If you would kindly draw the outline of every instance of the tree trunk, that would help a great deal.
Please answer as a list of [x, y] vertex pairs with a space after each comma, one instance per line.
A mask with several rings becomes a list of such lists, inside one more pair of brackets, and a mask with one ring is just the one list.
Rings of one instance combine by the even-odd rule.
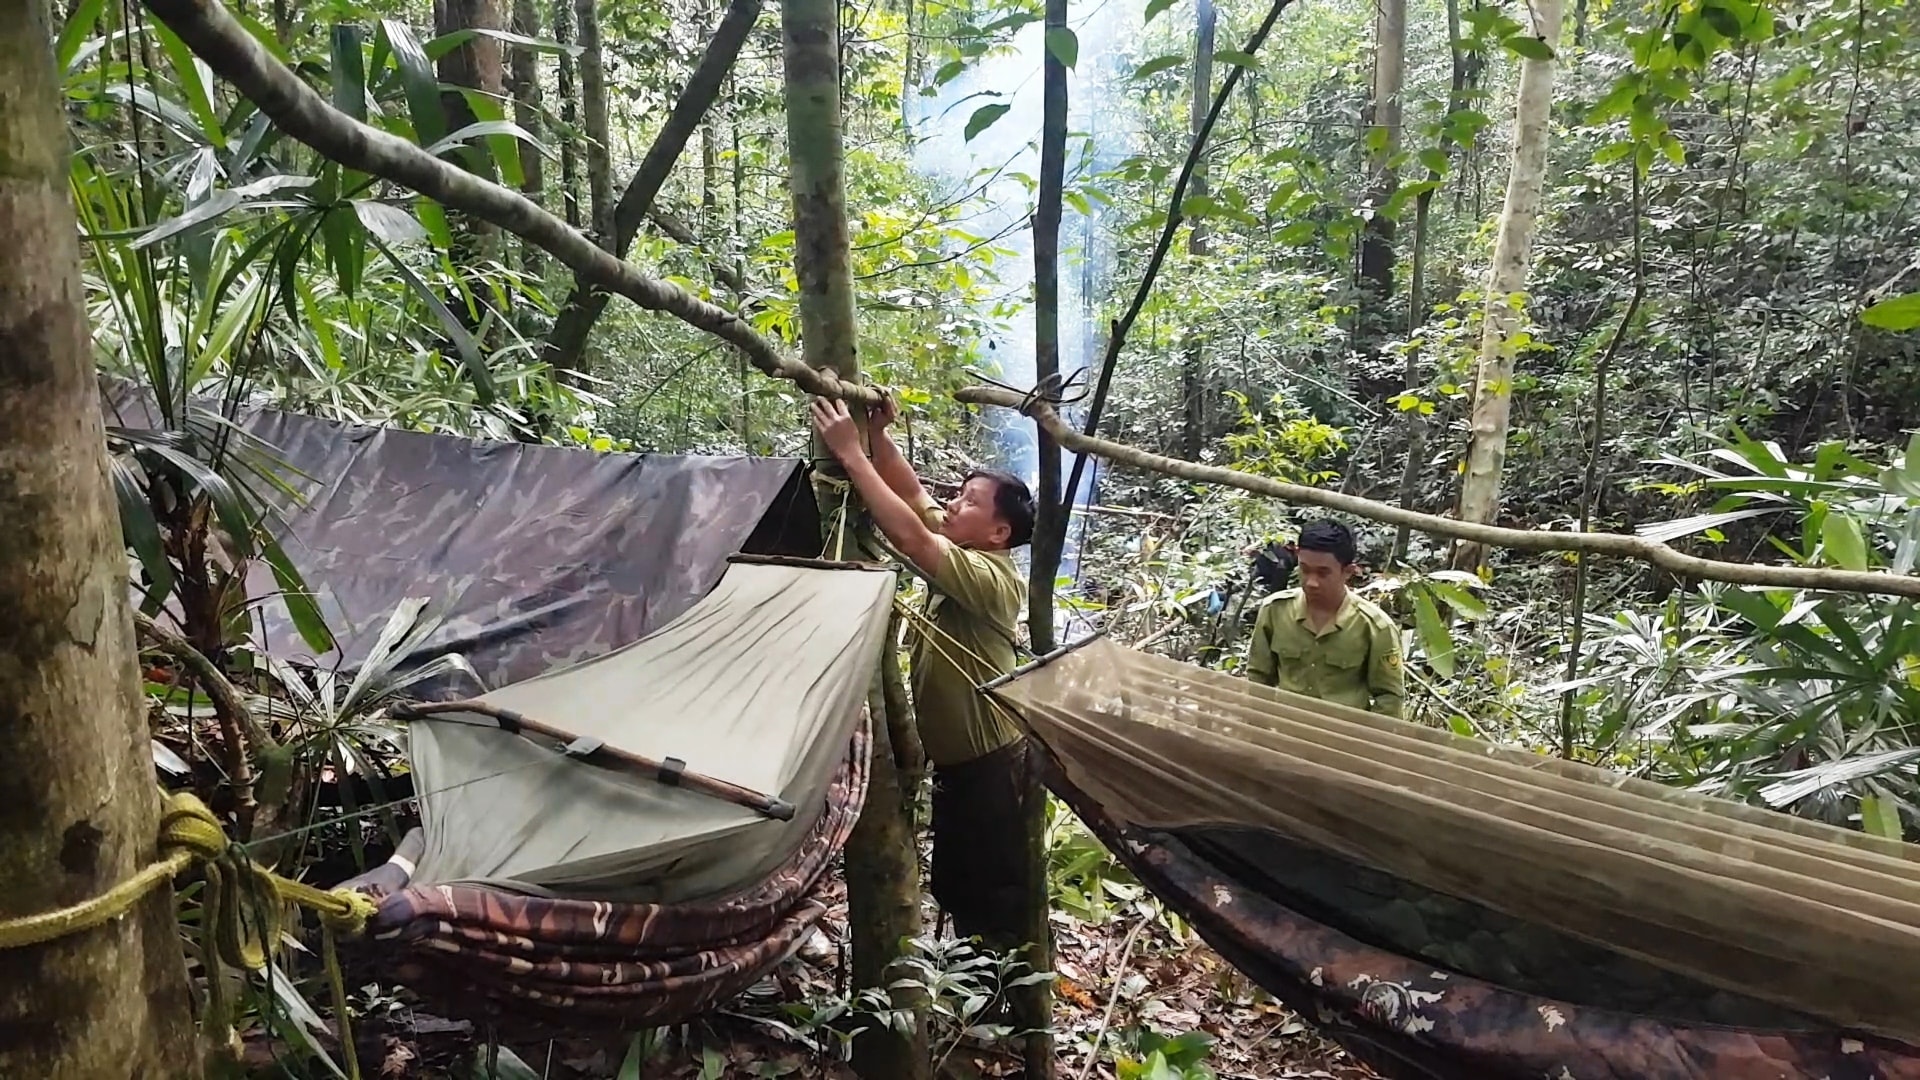
[[[560, 116], [564, 130], [560, 139], [562, 199], [565, 221], [577, 230], [582, 225], [578, 194], [579, 165], [575, 146], [578, 135], [579, 109], [576, 76], [576, 61], [572, 53], [563, 48], [558, 57], [557, 89], [560, 99]], [[552, 12], [554, 40], [562, 47], [572, 47], [574, 35], [571, 0], [553, 0]]]
[[608, 105], [604, 73], [604, 62], [596, 0], [575, 0], [578, 44], [581, 50], [579, 69], [587, 155], [590, 235], [604, 248], [612, 249], [614, 202], [611, 167]]
[[[542, 90], [540, 81], [539, 54], [531, 48], [517, 46], [513, 52], [511, 73], [516, 123], [536, 139], [542, 138], [541, 110]], [[537, 203], [543, 202], [543, 160], [538, 148], [523, 142], [518, 150], [523, 177], [522, 192]], [[531, 38], [540, 36], [540, 16], [535, 0], [513, 0], [514, 33]], [[538, 247], [522, 243], [522, 266], [527, 275], [537, 278], [542, 272], [544, 260]]]
[[[1183, 455], [1190, 460], [1199, 460], [1204, 448], [1206, 429], [1206, 398], [1203, 344], [1198, 334], [1189, 332], [1184, 343], [1182, 369], [1183, 413]], [[1217, 18], [1212, 0], [1195, 0], [1196, 32], [1189, 129], [1190, 138], [1198, 139], [1212, 104], [1211, 67]], [[1187, 249], [1190, 261], [1197, 264], [1208, 252], [1207, 221], [1202, 217], [1192, 222]], [[1203, 159], [1195, 164], [1189, 189], [1191, 196], [1204, 196], [1207, 191], [1206, 169]]]
[[[1437, 189], [1430, 188], [1417, 195], [1408, 301], [1408, 334], [1411, 342], [1425, 323], [1425, 272], [1431, 205]], [[1450, 85], [1446, 117], [1452, 117], [1467, 108], [1468, 57], [1461, 47], [1459, 0], [1445, 0], [1451, 54]], [[1420, 409], [1405, 410], [1408, 446], [1400, 484], [1399, 504], [1403, 510], [1412, 510], [1417, 493], [1419, 473], [1425, 450], [1425, 421]], [[1411, 394], [1420, 386], [1420, 352], [1416, 343], [1407, 348], [1404, 370], [1405, 392]], [[1403, 560], [1409, 551], [1411, 531], [1404, 523], [1397, 529], [1390, 561]], [[1451, 126], [1443, 125], [1439, 149], [1449, 154], [1454, 144]], [[1442, 171], [1429, 168], [1427, 180], [1438, 183], [1445, 177]]]
[[[1046, 0], [1044, 22], [1047, 47], [1043, 48], [1043, 102], [1038, 199], [1033, 221], [1036, 386], [1057, 385], [1061, 373], [1060, 358], [1058, 268], [1068, 114], [1067, 68], [1051, 42], [1068, 32], [1068, 0]], [[1036, 423], [1037, 478], [1035, 527], [1031, 548], [1028, 621], [1030, 645], [1037, 655], [1054, 649], [1054, 586], [1071, 517], [1061, 498], [1061, 447], [1052, 434]], [[1047, 799], [1038, 769], [1029, 772], [1028, 813], [1023, 850], [1008, 855], [1027, 862], [1032, 889], [1025, 906], [1025, 963], [1030, 973], [1052, 971], [1052, 951], [1044, 840]], [[1024, 1032], [1023, 1059], [1028, 1080], [1050, 1080], [1055, 1071], [1050, 982], [1042, 980], [1009, 991], [1010, 1015], [1015, 1029]]]
[[[1514, 152], [1485, 297], [1482, 340], [1470, 424], [1470, 440], [1460, 502], [1459, 519], [1470, 523], [1491, 524], [1497, 514], [1509, 422], [1515, 355], [1512, 339], [1522, 320], [1513, 298], [1525, 289], [1545, 176], [1555, 60], [1524, 60], [1518, 90]], [[1558, 53], [1562, 25], [1563, 0], [1531, 0], [1532, 30]], [[1484, 558], [1484, 546], [1463, 542], [1455, 549], [1455, 568], [1478, 570]]]
[[[782, 0], [783, 55], [795, 245], [794, 268], [799, 287], [804, 363], [813, 368], [831, 370], [843, 380], [858, 381], [856, 306], [850, 264], [850, 244], [845, 199], [837, 3], [833, 0]], [[885, 667], [898, 664], [895, 641], [889, 636], [870, 698], [878, 730], [872, 744], [872, 775], [867, 803], [845, 851], [853, 961], [853, 992], [889, 988], [905, 974], [897, 967], [904, 943], [921, 934], [918, 849], [894, 748], [903, 744], [911, 717], [885, 707]], [[910, 1016], [906, 1033], [874, 1020], [854, 1042], [854, 1070], [866, 1080], [926, 1080], [931, 1070], [923, 996], [906, 988], [889, 990], [893, 1006]]]
[[[461, 88], [498, 98], [506, 95], [505, 76], [499, 39], [486, 35], [477, 35], [443, 55], [437, 64], [439, 78], [447, 87], [440, 95], [449, 135], [480, 120]], [[437, 34], [446, 35], [464, 29], [503, 29], [498, 0], [436, 0]], [[469, 246], [469, 252], [455, 252], [455, 264], [470, 265], [486, 257], [499, 257], [500, 230], [489, 222], [467, 215], [459, 215], [454, 228], [456, 247]], [[486, 143], [474, 139], [455, 158], [469, 171], [489, 179], [494, 175]], [[459, 238], [471, 239], [471, 245], [461, 245]]]
[[[0, 815], [0, 920], [37, 914], [100, 896], [157, 858], [158, 801], [137, 675], [124, 552], [108, 478], [105, 441], [85, 312], [76, 221], [67, 193], [70, 152], [62, 85], [50, 48], [54, 32], [45, 0], [33, 0], [0, 25], [0, 241], [20, 256], [0, 263], [0, 521], [0, 745], [9, 780]], [[129, 915], [92, 930], [0, 953], [0, 1076], [56, 1080], [196, 1077], [200, 1067], [171, 888], [160, 887], [138, 902]]]
[[1370, 154], [1371, 189], [1368, 198], [1374, 213], [1368, 218], [1362, 241], [1360, 267], [1363, 306], [1360, 322], [1366, 348], [1372, 349], [1386, 330], [1384, 307], [1393, 294], [1396, 221], [1382, 212], [1398, 185], [1392, 161], [1402, 142], [1406, 33], [1406, 0], [1380, 0], [1376, 10], [1376, 43], [1371, 107]]
[[[761, 11], [761, 0], [733, 0], [675, 105], [634, 174], [614, 210], [611, 252], [623, 259], [643, 222], [647, 221], [658, 194], [686, 144], [719, 95]], [[575, 285], [546, 340], [545, 359], [558, 370], [579, 370], [593, 325], [605, 309], [609, 294]], [[735, 168], [741, 167], [736, 153]]]

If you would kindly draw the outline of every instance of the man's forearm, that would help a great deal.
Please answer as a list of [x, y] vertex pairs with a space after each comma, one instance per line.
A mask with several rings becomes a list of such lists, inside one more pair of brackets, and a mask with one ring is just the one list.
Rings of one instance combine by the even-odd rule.
[[915, 509], [926, 501], [925, 490], [917, 475], [884, 427], [871, 432], [871, 459], [873, 466], [888, 488]]
[[943, 554], [938, 537], [926, 524], [914, 507], [892, 487], [871, 461], [862, 456], [842, 462], [848, 478], [867, 507], [879, 529], [895, 547], [928, 574], [939, 574], [939, 562]]

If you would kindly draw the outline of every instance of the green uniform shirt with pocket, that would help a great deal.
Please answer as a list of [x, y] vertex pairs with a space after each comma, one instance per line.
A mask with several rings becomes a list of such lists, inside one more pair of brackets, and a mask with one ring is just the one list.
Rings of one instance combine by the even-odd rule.
[[1404, 684], [1399, 628], [1385, 612], [1370, 601], [1349, 592], [1334, 619], [1317, 632], [1308, 624], [1304, 593], [1296, 588], [1278, 593], [1258, 611], [1247, 659], [1247, 672], [1253, 682], [1393, 717], [1403, 716]]
[[[928, 598], [926, 615], [934, 630], [913, 629], [910, 657], [911, 681], [917, 724], [927, 759], [935, 766], [963, 764], [1018, 741], [1022, 733], [1017, 724], [975, 689], [1015, 667], [1014, 643], [1018, 617], [1026, 599], [1026, 586], [1009, 552], [972, 550], [942, 540], [946, 553]], [[945, 510], [929, 502], [917, 508], [924, 522], [937, 533], [944, 521]]]

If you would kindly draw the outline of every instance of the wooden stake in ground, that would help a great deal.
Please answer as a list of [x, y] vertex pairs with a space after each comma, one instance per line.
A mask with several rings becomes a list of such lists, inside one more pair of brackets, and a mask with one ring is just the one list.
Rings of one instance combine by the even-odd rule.
[[[795, 271], [799, 286], [804, 359], [809, 369], [832, 372], [841, 383], [858, 383], [858, 340], [845, 195], [839, 75], [838, 9], [835, 0], [782, 0], [783, 46], [795, 241]], [[908, 741], [911, 717], [888, 707], [883, 672], [897, 667], [894, 638], [888, 636], [869, 699], [875, 724], [887, 724], [886, 736], [873, 738], [868, 798], [845, 850], [854, 991], [883, 990], [909, 1018], [906, 1032], [868, 1017], [853, 1045], [855, 1070], [866, 1080], [924, 1080], [931, 1074], [923, 996], [909, 987], [889, 989], [906, 974], [897, 968], [904, 943], [921, 933], [918, 851], [894, 750]], [[848, 515], [833, 526], [837, 532], [859, 516], [850, 505]], [[855, 538], [841, 535], [849, 551]], [[854, 409], [864, 428], [864, 410]]]
[[[46, 0], [29, 0], [0, 23], [0, 237], [14, 257], [0, 261], [0, 522], [0, 767], [5, 769], [0, 814], [0, 921], [35, 914], [96, 898], [155, 859], [159, 802], [138, 685], [124, 550], [108, 478], [105, 441], [84, 307], [76, 221], [68, 192], [70, 146]], [[43, 944], [0, 951], [0, 1076], [54, 1080], [190, 1077], [200, 1072], [171, 889], [152, 891], [125, 919]]]

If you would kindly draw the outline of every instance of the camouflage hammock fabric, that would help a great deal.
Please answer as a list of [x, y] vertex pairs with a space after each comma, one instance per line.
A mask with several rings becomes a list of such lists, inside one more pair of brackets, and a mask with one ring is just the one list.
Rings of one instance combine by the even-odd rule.
[[[478, 704], [563, 730], [560, 748], [485, 713], [431, 706], [408, 723], [408, 756], [418, 780], [422, 824], [386, 865], [348, 884], [383, 899], [368, 929], [376, 963], [436, 1004], [522, 1032], [588, 1022], [655, 1026], [686, 1019], [751, 986], [793, 949], [822, 913], [817, 890], [864, 806], [869, 764], [868, 698], [892, 610], [897, 577], [883, 567], [735, 558], [712, 591], [671, 623], [615, 652], [490, 692]], [[696, 774], [790, 806], [788, 815], [698, 788]], [[606, 748], [658, 764], [608, 757]]]
[[381, 899], [380, 911], [367, 930], [390, 974], [435, 1002], [513, 1030], [535, 1032], [579, 1029], [583, 1020], [619, 1025], [658, 1026], [683, 1022], [744, 991], [788, 955], [826, 910], [817, 897], [827, 869], [843, 847], [865, 804], [871, 734], [864, 715], [825, 794], [823, 811], [790, 857], [768, 877], [727, 895], [672, 904], [632, 904], [533, 896], [473, 885], [408, 886], [409, 866], [424, 842], [416, 829], [387, 864], [346, 884]]
[[1426, 1078], [1806, 1078], [1920, 1080], [1920, 848], [1282, 693], [1226, 675], [1094, 640], [986, 689], [1021, 717], [1045, 752], [1050, 784], [1153, 892], [1182, 913], [1223, 956], [1388, 1077]]

